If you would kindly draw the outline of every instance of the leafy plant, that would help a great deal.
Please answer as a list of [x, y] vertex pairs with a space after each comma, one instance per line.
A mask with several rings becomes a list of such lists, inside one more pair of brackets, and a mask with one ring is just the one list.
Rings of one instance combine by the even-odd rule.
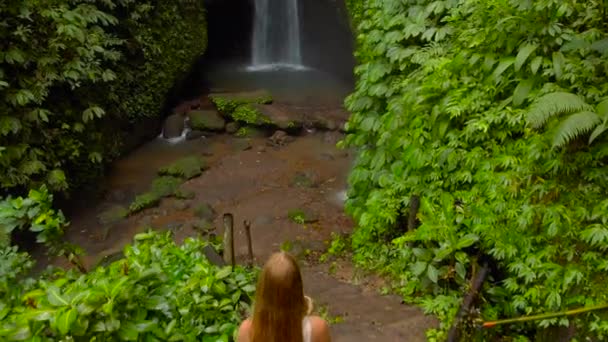
[[153, 341], [182, 340], [227, 341], [231, 339], [238, 324], [249, 309], [254, 288], [253, 282], [255, 274], [238, 267], [234, 269], [212, 265], [202, 252], [207, 242], [189, 238], [180, 246], [176, 246], [169, 233], [160, 234], [149, 232], [135, 236], [134, 245], [125, 247], [125, 258], [114, 262], [106, 267], [99, 267], [85, 275], [59, 269], [47, 277], [42, 277], [20, 287], [21, 294], [5, 304], [0, 322], [0, 336], [5, 340], [25, 340], [52, 341], [67, 338], [108, 341]]
[[27, 188], [37, 188], [44, 183], [52, 192], [65, 191], [90, 183], [102, 174], [104, 163], [110, 162], [124, 152], [124, 144], [132, 135], [130, 131], [146, 117], [158, 117], [168, 92], [206, 48], [206, 26], [202, 2], [187, 0], [164, 2], [125, 0], [75, 0], [36, 1], [5, 1], [0, 6], [0, 34], [2, 45], [0, 56], [0, 144], [0, 185], [5, 193], [21, 193]]
[[550, 93], [539, 98], [531, 107], [527, 115], [527, 122], [535, 128], [539, 128], [545, 125], [551, 118], [561, 115], [568, 114], [568, 117], [562, 119], [554, 130], [552, 139], [553, 143], [553, 147], [559, 148], [564, 146], [576, 138], [586, 133], [591, 133], [589, 139], [589, 145], [608, 129], [608, 100], [603, 100], [594, 108], [577, 95], [571, 93], [561, 92]]
[[[604, 24], [604, 3], [599, 1], [442, 1], [436, 0], [350, 2], [351, 8], [357, 8], [357, 89], [345, 102], [352, 115], [346, 128], [349, 133], [341, 145], [357, 148], [357, 161], [349, 176], [347, 208], [358, 224], [351, 238], [356, 264], [392, 275], [396, 287], [407, 301], [419, 304], [442, 321], [440, 330], [428, 333], [432, 340], [442, 340], [479, 265], [488, 262], [492, 269], [469, 320], [491, 320], [606, 303], [608, 298], [602, 284], [605, 280], [605, 265], [608, 178], [606, 174], [607, 141], [603, 129], [604, 115], [603, 104], [594, 109], [590, 104], [602, 103], [608, 94], [606, 78], [608, 32]], [[479, 332], [477, 339], [490, 340], [500, 335], [524, 341], [567, 324], [574, 328], [578, 339], [604, 339], [608, 334], [608, 322], [603, 314], [589, 313], [561, 319], [548, 319]], [[575, 138], [593, 133], [593, 144], [575, 144]], [[549, 136], [530, 129], [530, 125], [548, 125]], [[474, 324], [462, 327], [469, 334], [477, 334]]]

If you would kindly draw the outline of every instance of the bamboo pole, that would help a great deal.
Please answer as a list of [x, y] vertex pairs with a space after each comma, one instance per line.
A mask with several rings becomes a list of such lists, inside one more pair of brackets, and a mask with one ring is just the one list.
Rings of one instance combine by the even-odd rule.
[[234, 267], [235, 263], [234, 242], [234, 234], [233, 215], [229, 213], [223, 215], [224, 234], [223, 247], [224, 245], [223, 258], [226, 264]]
[[251, 268], [252, 267], [254, 262], [254, 257], [252, 245], [251, 228], [251, 223], [247, 220], [244, 221], [244, 226], [246, 234], [248, 250], [248, 264]]
[[525, 316], [516, 318], [485, 322], [482, 325], [483, 328], [491, 328], [500, 325], [523, 322], [560, 317], [576, 315], [588, 312], [608, 309], [608, 304], [603, 304], [590, 307], [586, 307], [564, 311], [553, 313], [541, 314], [529, 316]]

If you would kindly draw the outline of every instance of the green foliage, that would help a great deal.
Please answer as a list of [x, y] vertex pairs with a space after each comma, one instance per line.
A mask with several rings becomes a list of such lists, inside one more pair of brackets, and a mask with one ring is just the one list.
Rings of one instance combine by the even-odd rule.
[[159, 204], [162, 197], [154, 192], [150, 191], [142, 194], [136, 196], [136, 197], [133, 201], [129, 206], [129, 213], [132, 214], [136, 213], [145, 209], [151, 208], [156, 206]]
[[181, 159], [165, 167], [160, 168], [159, 172], [160, 176], [153, 181], [148, 191], [136, 197], [129, 207], [129, 213], [132, 214], [158, 205], [162, 198], [171, 196], [183, 199], [190, 199], [194, 197], [194, 193], [182, 191], [181, 186], [185, 180], [193, 178], [202, 174], [202, 171], [208, 168], [206, 161], [202, 158], [197, 156], [189, 156]]
[[241, 123], [252, 125], [259, 126], [272, 123], [270, 119], [254, 107], [248, 104], [244, 104], [238, 106], [232, 113], [232, 119]]
[[306, 218], [306, 214], [303, 210], [299, 209], [293, 209], [288, 212], [288, 218], [295, 223], [300, 224], [305, 224]]
[[49, 1], [33, 0], [24, 2], [8, 1], [0, 4], [0, 35], [4, 45], [0, 57], [0, 185], [5, 191], [16, 192], [45, 183], [51, 191], [67, 190], [69, 185], [77, 187], [86, 181], [90, 182], [103, 171], [103, 164], [121, 153], [121, 142], [127, 133], [123, 127], [136, 122], [141, 118], [158, 116], [167, 92], [206, 47], [206, 28], [202, 2], [189, 0], [162, 2], [126, 0], [59, 0]]
[[[442, 339], [478, 266], [488, 260], [493, 270], [480, 295], [477, 318], [487, 320], [554, 311], [608, 302], [605, 286], [608, 213], [606, 162], [608, 153], [603, 99], [608, 95], [606, 47], [608, 40], [602, 1], [504, 1], [374, 0], [363, 3], [358, 28], [356, 91], [345, 101], [352, 114], [343, 145], [358, 148], [358, 157], [349, 178], [350, 187], [347, 208], [358, 224], [351, 240], [356, 263], [393, 275], [405, 300], [418, 303], [429, 313], [436, 314], [442, 322], [441, 329], [428, 335], [433, 339]], [[590, 313], [569, 318], [552, 319], [481, 331], [483, 341], [507, 335], [524, 341], [546, 328], [573, 324], [579, 339], [605, 339], [608, 334], [608, 321], [602, 314]], [[405, 226], [413, 196], [421, 198], [417, 228]], [[575, 144], [575, 138], [590, 133], [594, 144]], [[529, 127], [547, 126], [549, 135]], [[603, 103], [594, 110], [589, 104]]]
[[272, 103], [273, 100], [271, 95], [267, 92], [262, 90], [262, 91], [228, 94], [213, 94], [208, 97], [222, 115], [233, 118], [234, 120], [256, 125], [260, 125], [271, 121], [250, 105], [253, 104], [267, 104]]
[[159, 170], [159, 174], [164, 175], [190, 179], [201, 175], [203, 170], [206, 170], [208, 167], [206, 162], [203, 158], [196, 156], [190, 156], [181, 159], [168, 166], [164, 167]]
[[84, 275], [69, 271], [57, 270], [50, 275], [20, 283], [16, 290], [18, 294], [2, 304], [0, 320], [0, 336], [2, 340], [56, 341], [66, 339], [108, 341], [196, 341], [230, 341], [244, 313], [248, 310], [255, 287], [253, 283], [255, 274], [238, 267], [233, 270], [229, 267], [222, 268], [211, 264], [202, 252], [207, 243], [203, 241], [189, 238], [180, 246], [176, 246], [170, 234], [160, 234], [149, 232], [135, 236], [134, 245], [125, 247], [125, 258], [114, 262], [106, 267], [99, 267]]
[[558, 125], [552, 133], [553, 147], [559, 148], [564, 146], [571, 142], [580, 136], [587, 133], [591, 133], [589, 140], [590, 145], [598, 137], [607, 130], [608, 124], [608, 101], [606, 99], [599, 103], [595, 109], [579, 96], [571, 93], [559, 92], [555, 93], [550, 93], [539, 98], [531, 107], [526, 118], [529, 124], [535, 128], [539, 128], [543, 126], [552, 118], [565, 114], [570, 114], [568, 117], [559, 121]]
[[49, 192], [46, 187], [42, 186], [39, 190], [30, 190], [27, 198], [19, 197], [13, 198], [10, 196], [4, 199], [0, 198], [0, 234], [6, 237], [4, 240], [10, 240], [1, 245], [6, 247], [10, 242], [11, 233], [16, 229], [21, 230], [28, 230], [37, 233], [37, 242], [46, 244], [49, 247], [58, 243], [63, 235], [64, 231], [67, 226], [67, 222], [62, 212], [52, 208], [52, 203], [53, 197]]

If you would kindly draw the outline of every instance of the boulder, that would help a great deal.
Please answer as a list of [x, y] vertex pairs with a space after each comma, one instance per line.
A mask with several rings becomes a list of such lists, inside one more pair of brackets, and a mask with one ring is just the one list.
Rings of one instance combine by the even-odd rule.
[[174, 114], [167, 117], [164, 122], [163, 127], [162, 134], [164, 138], [175, 138], [181, 136], [182, 133], [185, 127], [184, 117], [178, 114]]
[[225, 131], [230, 134], [234, 134], [238, 131], [240, 127], [239, 123], [235, 122], [231, 122], [226, 124]]
[[194, 209], [194, 213], [198, 218], [206, 220], [212, 222], [215, 218], [217, 214], [216, 213], [212, 206], [206, 203], [204, 203], [197, 205]]
[[190, 125], [193, 130], [208, 131], [223, 131], [225, 127], [225, 121], [222, 117], [217, 111], [211, 110], [196, 110], [188, 112], [188, 116], [190, 120]]
[[280, 130], [277, 130], [269, 139], [270, 144], [271, 144], [278, 147], [280, 146], [284, 146], [288, 144], [294, 140], [294, 138], [290, 136], [285, 132]]
[[220, 113], [225, 116], [231, 116], [233, 113], [240, 105], [257, 103], [264, 104], [272, 103], [272, 96], [267, 90], [258, 90], [256, 91], [228, 93], [223, 92], [221, 93], [213, 93], [208, 96], [211, 101]]
[[302, 129], [303, 125], [303, 120], [301, 115], [295, 114], [276, 106], [264, 104], [252, 104], [251, 107], [268, 119], [268, 125], [274, 126], [282, 130], [292, 134], [296, 134]]

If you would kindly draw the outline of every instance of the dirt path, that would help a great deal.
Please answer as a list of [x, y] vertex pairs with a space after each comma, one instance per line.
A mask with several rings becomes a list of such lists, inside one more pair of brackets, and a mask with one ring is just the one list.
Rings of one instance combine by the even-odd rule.
[[[120, 251], [136, 233], [144, 230], [146, 226], [172, 229], [178, 239], [197, 234], [193, 227], [199, 220], [195, 209], [202, 204], [209, 204], [216, 212], [215, 227], [221, 227], [222, 213], [233, 213], [236, 226], [236, 255], [242, 260], [247, 252], [242, 221], [249, 220], [252, 224], [254, 253], [258, 264], [262, 264], [267, 256], [283, 247], [289, 249], [301, 258], [306, 291], [315, 300], [317, 307], [330, 317], [337, 317], [341, 322], [331, 325], [334, 341], [424, 341], [424, 330], [433, 324], [433, 320], [423, 315], [420, 310], [401, 304], [400, 298], [393, 296], [382, 296], [373, 288], [354, 284], [348, 276], [337, 276], [328, 271], [328, 267], [303, 256], [323, 252], [333, 233], [349, 233], [354, 223], [343, 213], [343, 198], [347, 174], [353, 158], [347, 151], [337, 150], [334, 143], [342, 137], [336, 132], [306, 134], [283, 147], [270, 147], [265, 138], [244, 140], [228, 136], [219, 136], [202, 139], [197, 145], [189, 147], [187, 152], [204, 154], [212, 166], [201, 177], [190, 180], [184, 186], [196, 194], [194, 199], [186, 202], [173, 199], [163, 200], [158, 208], [149, 209], [111, 226], [106, 239], [100, 237], [96, 215], [108, 205], [128, 201], [142, 186], [141, 181], [151, 178], [158, 165], [154, 165], [154, 160], [168, 159], [146, 150], [137, 152], [119, 164], [108, 184], [114, 190], [105, 202], [72, 218], [71, 240], [85, 248], [90, 255], [84, 263], [92, 265], [103, 257]], [[296, 210], [306, 213], [308, 223], [298, 224], [287, 216]], [[153, 171], [151, 176], [146, 173], [147, 168]]]

